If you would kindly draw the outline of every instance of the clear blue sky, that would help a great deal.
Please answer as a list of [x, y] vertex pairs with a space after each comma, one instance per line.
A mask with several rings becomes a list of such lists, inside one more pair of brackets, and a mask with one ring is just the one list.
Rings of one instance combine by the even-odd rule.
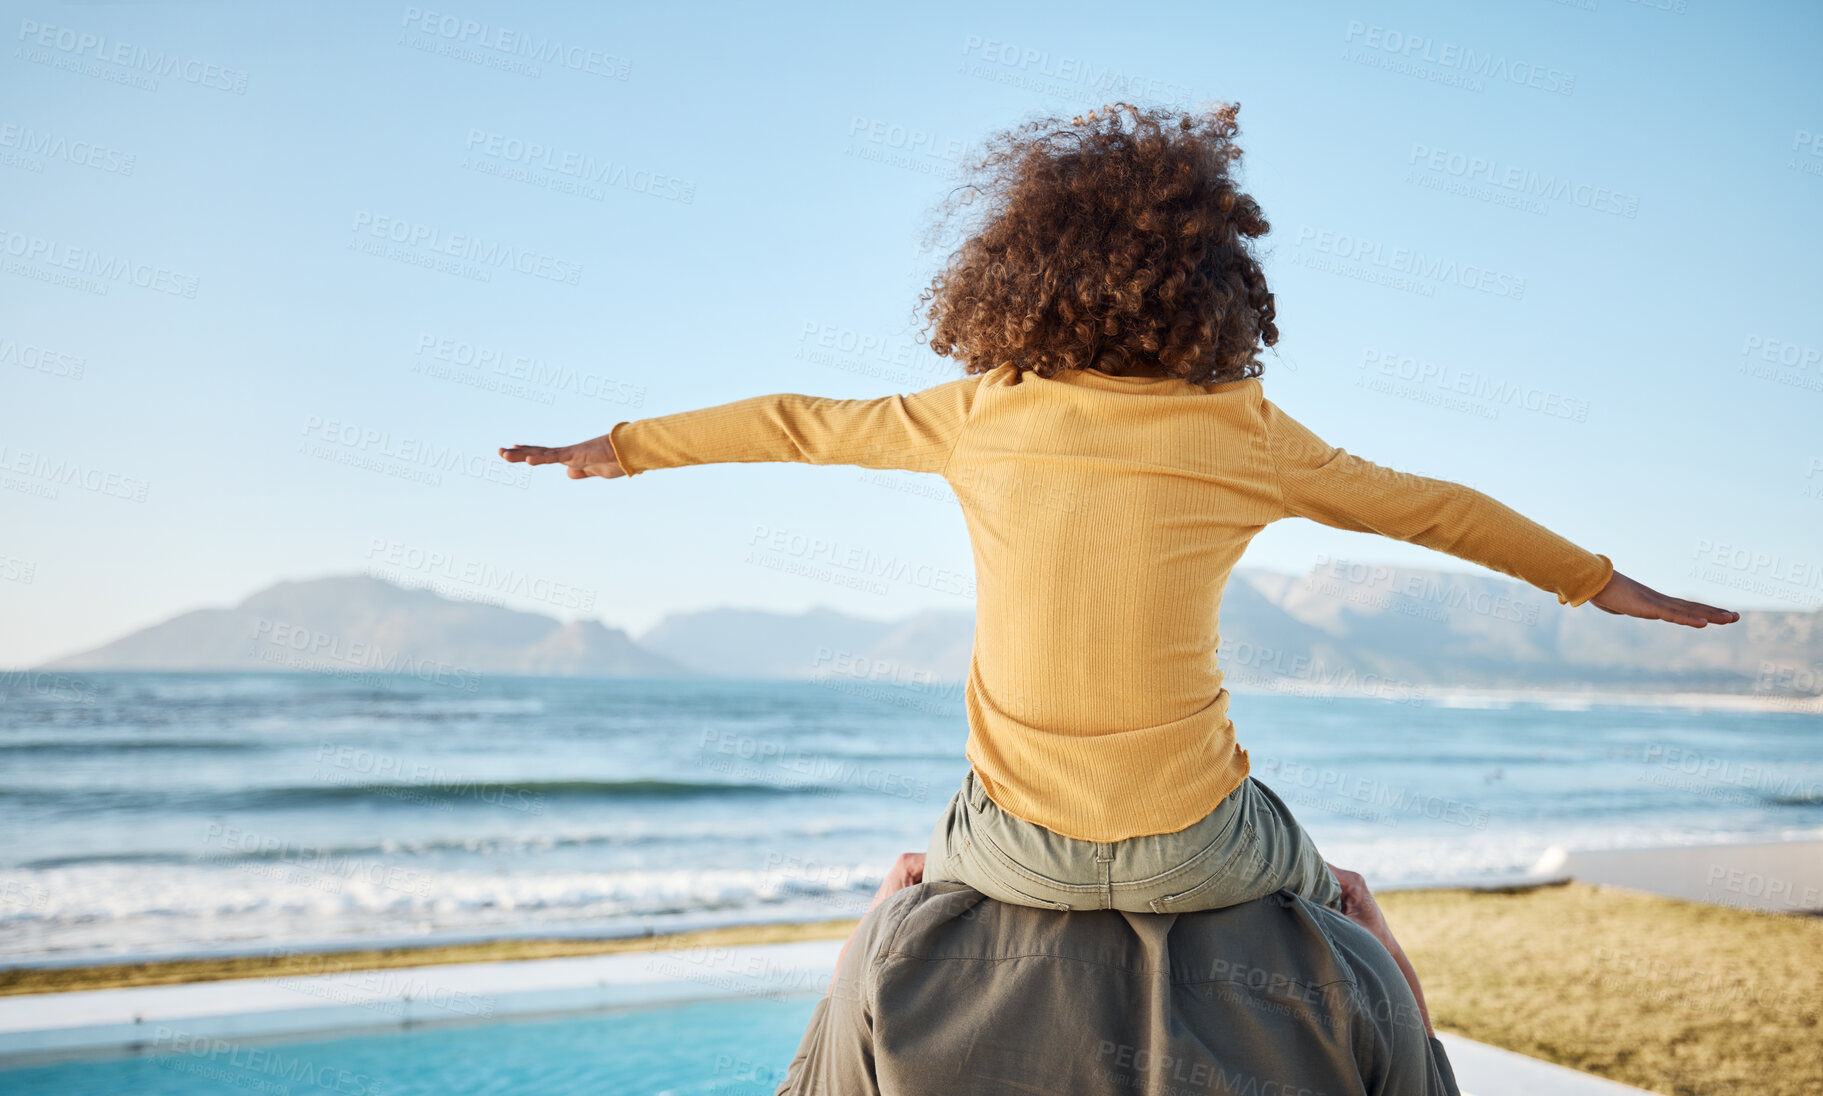
[[[0, 128], [0, 665], [32, 664], [198, 606], [228, 604], [273, 581], [379, 568], [479, 592], [488, 570], [521, 576], [512, 604], [641, 630], [668, 612], [725, 604], [793, 610], [820, 603], [876, 618], [969, 604], [947, 580], [859, 588], [781, 571], [812, 543], [899, 556], [941, 574], [971, 568], [962, 516], [937, 479], [810, 466], [723, 466], [581, 483], [494, 466], [497, 445], [580, 441], [620, 421], [778, 390], [858, 398], [913, 390], [955, 375], [914, 343], [916, 294], [932, 264], [917, 242], [959, 147], [1037, 112], [1080, 110], [1106, 99], [1241, 101], [1247, 183], [1274, 223], [1269, 264], [1283, 337], [1264, 378], [1272, 398], [1331, 441], [1385, 465], [1473, 484], [1665, 589], [1739, 608], [1816, 608], [1823, 596], [1823, 128], [1823, 18], [1815, 4], [1658, 0], [1152, 5], [1142, 20], [1103, 6], [932, 4], [880, 14], [842, 5], [513, 5], [464, 0], [461, 5], [5, 4]], [[1324, 555], [1470, 569], [1417, 547], [1287, 521], [1261, 535], [1244, 563], [1302, 572]]]

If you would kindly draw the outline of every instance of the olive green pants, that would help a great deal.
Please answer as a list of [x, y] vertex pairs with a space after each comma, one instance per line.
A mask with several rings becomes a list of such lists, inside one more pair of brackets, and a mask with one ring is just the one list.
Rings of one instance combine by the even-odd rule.
[[1276, 794], [1250, 776], [1203, 819], [1180, 831], [1102, 843], [1067, 837], [1012, 815], [991, 800], [971, 769], [936, 825], [928, 851], [923, 880], [963, 883], [1000, 902], [1062, 910], [1114, 909], [1135, 912], [1178, 913], [1225, 908], [1285, 889], [1325, 906], [1337, 906], [1341, 887], [1308, 836]]

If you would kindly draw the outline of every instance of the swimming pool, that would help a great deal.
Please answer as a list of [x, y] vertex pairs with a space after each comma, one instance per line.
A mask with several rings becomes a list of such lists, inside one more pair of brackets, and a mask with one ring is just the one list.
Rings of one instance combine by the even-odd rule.
[[737, 999], [658, 1008], [392, 1031], [323, 1040], [265, 1041], [187, 1038], [166, 1028], [141, 1055], [93, 1061], [72, 1061], [0, 1072], [0, 1089], [14, 1096], [217, 1096], [320, 1096], [452, 1096], [456, 1094], [673, 1094], [696, 1096], [765, 1096], [775, 1091], [796, 1048], [817, 998], [810, 994], [785, 1000]]

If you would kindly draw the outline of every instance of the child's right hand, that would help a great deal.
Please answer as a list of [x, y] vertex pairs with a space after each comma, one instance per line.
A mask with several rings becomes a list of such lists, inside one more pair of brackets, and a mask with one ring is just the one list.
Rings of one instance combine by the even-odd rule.
[[1708, 623], [1726, 624], [1740, 620], [1740, 613], [1662, 594], [1616, 571], [1606, 586], [1589, 601], [1607, 613], [1647, 619], [1663, 620], [1696, 628], [1706, 627]]
[[568, 477], [574, 479], [595, 477], [612, 479], [625, 475], [606, 434], [585, 442], [563, 447], [549, 447], [517, 445], [499, 449], [500, 456], [509, 462], [534, 465], [561, 463], [568, 466]]

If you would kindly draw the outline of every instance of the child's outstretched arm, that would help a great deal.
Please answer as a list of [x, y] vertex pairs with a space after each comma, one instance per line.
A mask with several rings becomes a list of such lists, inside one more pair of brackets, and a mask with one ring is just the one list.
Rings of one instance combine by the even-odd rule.
[[1303, 516], [1337, 528], [1376, 533], [1429, 547], [1490, 568], [1556, 594], [1561, 604], [1576, 606], [1589, 601], [1609, 613], [1669, 621], [1697, 628], [1739, 620], [1739, 613], [1659, 593], [1615, 571], [1610, 558], [1582, 548], [1476, 490], [1454, 482], [1397, 472], [1329, 445], [1267, 400], [1261, 399], [1267, 440], [1277, 475], [1284, 516]]
[[958, 440], [982, 377], [973, 374], [911, 394], [868, 399], [835, 399], [794, 394], [765, 395], [663, 416], [617, 423], [607, 434], [568, 447], [513, 446], [498, 450], [503, 459], [515, 463], [567, 465], [569, 478], [613, 478], [663, 468], [712, 463], [773, 461], [819, 464], [850, 464], [873, 468], [941, 472]]

